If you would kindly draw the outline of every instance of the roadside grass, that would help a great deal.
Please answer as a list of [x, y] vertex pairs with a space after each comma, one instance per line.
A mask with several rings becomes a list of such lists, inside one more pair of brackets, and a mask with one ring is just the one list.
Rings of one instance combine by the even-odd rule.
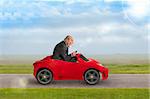
[[[112, 74], [150, 74], [150, 65], [148, 64], [104, 64], [104, 67], [105, 65], [108, 69], [109, 67], [109, 73]], [[0, 65], [0, 74], [32, 74], [33, 72], [33, 66], [30, 64], [23, 64], [19, 65], [15, 64], [17, 65]]]
[[0, 99], [149, 99], [149, 89], [147, 88], [97, 88], [93, 89], [89, 88], [30, 88], [26, 89], [8, 88], [0, 88]]
[[109, 65], [105, 65], [108, 67], [111, 74], [150, 74], [150, 65], [148, 64], [107, 64]]
[[15, 64], [11, 65], [0, 65], [0, 74], [29, 74], [33, 73], [33, 66], [29, 64], [19, 64], [13, 65]]

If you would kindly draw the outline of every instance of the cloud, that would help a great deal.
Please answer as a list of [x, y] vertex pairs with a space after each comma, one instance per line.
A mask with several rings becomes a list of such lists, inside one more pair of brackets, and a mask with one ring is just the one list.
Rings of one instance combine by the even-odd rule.
[[[120, 7], [121, 2], [117, 1], [117, 6], [114, 6], [115, 2], [107, 0], [105, 3], [100, 3], [102, 2], [97, 0], [93, 1], [89, 0], [82, 1], [70, 0], [72, 1], [66, 0], [60, 0], [56, 1], [52, 0], [37, 0], [29, 1], [31, 0], [23, 1], [17, 0], [15, 1], [9, 0], [7, 4], [4, 0], [2, 3], [6, 6], [0, 6], [1, 10], [0, 11], [0, 25], [1, 23], [0, 32], [0, 54], [45, 54], [52, 53], [53, 47], [60, 41], [69, 33], [75, 38], [75, 44], [73, 48], [82, 52], [91, 54], [96, 53], [109, 53], [128, 52], [132, 52], [136, 53], [145, 52], [147, 49], [147, 37], [146, 39], [147, 33], [147, 23], [142, 21], [142, 26], [136, 26], [130, 23], [128, 20], [124, 19], [124, 14]], [[128, 11], [129, 7], [124, 10]], [[115, 9], [119, 8], [120, 11]]]
[[102, 14], [101, 11], [103, 10], [101, 6], [100, 1], [82, 0], [62, 0], [54, 1], [50, 0], [46, 1], [40, 0], [34, 0], [32, 1], [28, 0], [24, 1], [26, 0], [21, 1], [17, 0], [11, 1], [13, 0], [2, 0], [1, 6], [0, 7], [1, 11], [0, 12], [1, 18], [0, 20], [4, 19], [9, 21], [9, 20], [13, 19], [20, 20], [20, 19], [24, 20], [36, 18], [47, 18], [63, 16], [69, 17], [71, 15], [76, 15], [81, 16], [79, 15], [93, 14], [97, 15]]
[[113, 12], [114, 9], [114, 13], [116, 10], [117, 14], [120, 10], [124, 15], [124, 18], [130, 22], [130, 23], [134, 25], [138, 25], [142, 26], [144, 24], [142, 23], [147, 23], [149, 15], [149, 11], [150, 1], [148, 0], [104, 0], [104, 2], [108, 5], [109, 5], [108, 7], [111, 12], [111, 8]]
[[9, 0], [2, 0], [0, 5], [3, 5], [1, 6], [0, 7], [0, 15], [1, 19], [0, 20], [9, 20], [7, 21], [14, 19], [12, 20], [16, 19], [14, 20], [20, 20], [20, 19], [24, 20], [40, 17], [48, 17], [57, 15], [61, 15], [60, 14], [59, 10], [55, 7], [48, 4], [48, 1], [43, 1], [39, 0], [38, 2], [38, 0], [28, 1], [28, 0], [26, 1], [22, 0], [24, 1], [20, 1], [14, 0], [15, 1]]
[[[133, 26], [125, 23], [124, 24], [116, 23], [102, 23], [100, 24], [95, 25], [97, 26], [86, 25], [88, 26], [71, 27], [67, 27], [63, 28], [59, 27], [55, 28], [21, 28], [3, 29], [0, 33], [0, 42], [2, 42], [1, 49], [1, 54], [16, 53], [23, 54], [21, 53], [36, 54], [41, 54], [41, 53], [45, 54], [52, 53], [52, 51], [55, 45], [56, 44], [64, 38], [67, 34], [72, 34], [75, 39], [75, 43], [73, 47], [73, 49], [75, 49], [85, 53], [91, 53], [89, 54], [96, 53], [107, 53], [111, 52], [112, 48], [115, 48], [112, 50], [116, 50], [115, 52], [120, 51], [118, 52], [124, 51], [128, 48], [127, 52], [130, 51], [135, 48], [139, 48], [139, 50], [134, 52], [141, 52], [141, 48], [144, 53], [147, 48], [146, 46], [147, 38], [145, 38], [147, 34], [147, 30], [146, 29], [142, 31], [142, 33]], [[100, 50], [101, 49], [103, 51], [99, 52], [98, 49]], [[123, 49], [119, 48], [117, 47], [121, 47], [125, 49]], [[147, 28], [146, 26], [145, 24], [145, 28]], [[103, 49], [107, 49], [106, 51]], [[126, 47], [126, 48], [123, 47], [127, 46]], [[88, 49], [88, 50], [85, 49], [89, 48]]]
[[[93, 1], [89, 0], [56, 0], [58, 1], [50, 0], [32, 0], [34, 1], [26, 0], [21, 1], [17, 0], [2, 0], [0, 4], [1, 5], [0, 8], [2, 9], [0, 12], [1, 17], [8, 19], [14, 19], [14, 18], [18, 19], [20, 18], [25, 19], [30, 19], [38, 17], [49, 17], [53, 16], [66, 15], [66, 9], [70, 9], [67, 14], [68, 15], [70, 15], [72, 13], [73, 15], [78, 14], [82, 14], [89, 13], [89, 11], [93, 13], [90, 14], [98, 14], [102, 12], [100, 11], [104, 11], [106, 14], [106, 9], [113, 12], [114, 14], [114, 10], [118, 12], [124, 10], [124, 13], [129, 16], [131, 16], [137, 18], [142, 18], [148, 15], [149, 0], [143, 0], [145, 1], [137, 0], [105, 0], [104, 3], [102, 1], [96, 0]], [[17, 12], [17, 16], [15, 15]], [[128, 6], [128, 7], [125, 6], [129, 5]], [[113, 4], [118, 4], [116, 5]], [[121, 9], [119, 10], [116, 9]], [[74, 12], [79, 12], [77, 13]], [[19, 13], [19, 17], [18, 15]], [[11, 17], [15, 17], [13, 18]]]
[[140, 19], [147, 16], [148, 14], [149, 16], [149, 4], [150, 4], [149, 0], [126, 0], [126, 2], [129, 6], [125, 12], [126, 13], [130, 15], [128, 16], [133, 16], [135, 18]]

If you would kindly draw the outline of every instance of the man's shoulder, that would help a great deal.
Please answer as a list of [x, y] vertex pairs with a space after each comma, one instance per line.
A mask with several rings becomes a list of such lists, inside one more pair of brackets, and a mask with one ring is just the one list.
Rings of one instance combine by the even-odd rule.
[[65, 47], [65, 43], [66, 42], [62, 41], [55, 46], [59, 47]]

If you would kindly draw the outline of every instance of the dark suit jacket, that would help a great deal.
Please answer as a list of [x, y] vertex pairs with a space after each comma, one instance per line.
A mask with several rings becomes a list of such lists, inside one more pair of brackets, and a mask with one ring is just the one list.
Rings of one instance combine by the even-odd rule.
[[54, 49], [52, 58], [54, 59], [58, 59], [66, 61], [72, 60], [70, 59], [72, 58], [71, 55], [68, 55], [68, 48], [63, 40], [62, 42], [58, 43], [55, 47]]

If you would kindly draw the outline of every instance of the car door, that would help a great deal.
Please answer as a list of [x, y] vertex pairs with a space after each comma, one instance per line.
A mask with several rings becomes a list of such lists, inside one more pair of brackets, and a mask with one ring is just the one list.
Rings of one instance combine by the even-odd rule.
[[61, 60], [52, 60], [54, 61], [53, 64], [54, 64], [53, 71], [55, 74], [55, 80], [59, 80], [63, 79], [62, 70], [63, 66], [65, 65], [65, 61]]
[[64, 61], [64, 62], [61, 69], [62, 77], [64, 79], [73, 80], [77, 79], [81, 79], [82, 77], [82, 73], [83, 75], [82, 71], [83, 67], [81, 63], [77, 61], [78, 62], [70, 62]]

